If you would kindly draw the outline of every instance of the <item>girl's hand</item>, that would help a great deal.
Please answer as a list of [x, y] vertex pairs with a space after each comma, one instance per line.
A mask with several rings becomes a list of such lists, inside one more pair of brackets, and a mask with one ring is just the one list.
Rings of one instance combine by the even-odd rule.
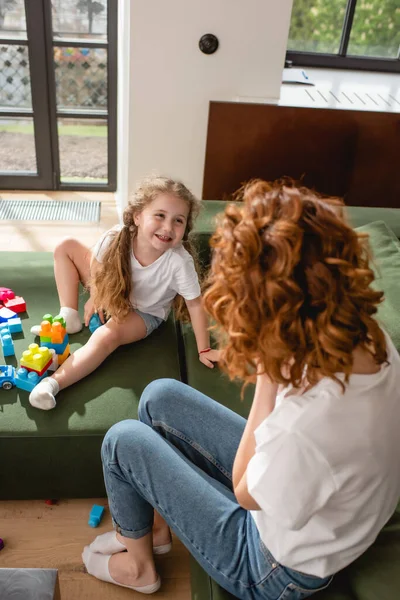
[[219, 361], [220, 359], [220, 351], [211, 349], [208, 351], [199, 353], [199, 358], [200, 362], [201, 362], [209, 368], [214, 368], [214, 363]]
[[97, 312], [99, 316], [101, 322], [104, 324], [104, 315], [102, 310], [98, 311], [96, 309], [94, 306], [93, 300], [90, 296], [88, 300], [85, 304], [84, 309], [84, 316], [85, 326], [89, 327], [89, 321], [93, 314]]

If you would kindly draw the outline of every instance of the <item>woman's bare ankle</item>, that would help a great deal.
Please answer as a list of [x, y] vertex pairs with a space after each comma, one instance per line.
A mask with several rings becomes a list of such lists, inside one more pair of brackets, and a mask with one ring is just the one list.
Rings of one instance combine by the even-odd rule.
[[155, 567], [154, 562], [150, 560], [146, 562], [137, 559], [128, 553], [119, 553], [111, 556], [109, 562], [109, 572], [112, 578], [118, 583], [134, 587], [138, 587], [150, 585], [156, 582], [158, 576]]
[[153, 547], [165, 545], [171, 543], [171, 533], [168, 524], [164, 522], [163, 524], [153, 526]]

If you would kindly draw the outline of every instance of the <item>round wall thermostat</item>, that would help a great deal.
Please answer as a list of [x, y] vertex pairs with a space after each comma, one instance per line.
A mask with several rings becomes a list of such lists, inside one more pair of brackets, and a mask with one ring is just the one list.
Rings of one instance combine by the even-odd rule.
[[199, 47], [201, 51], [205, 54], [211, 54], [215, 53], [218, 48], [219, 44], [218, 38], [213, 34], [208, 33], [202, 36], [199, 41]]

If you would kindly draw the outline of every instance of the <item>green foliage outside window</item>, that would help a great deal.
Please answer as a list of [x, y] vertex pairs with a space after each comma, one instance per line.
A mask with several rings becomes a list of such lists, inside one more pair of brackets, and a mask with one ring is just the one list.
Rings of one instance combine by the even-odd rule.
[[[347, 0], [293, 0], [293, 7], [289, 39], [288, 50], [338, 54], [346, 10]], [[347, 55], [366, 56], [388, 58], [397, 58], [400, 44], [400, 9], [399, 0], [358, 0], [353, 23]]]

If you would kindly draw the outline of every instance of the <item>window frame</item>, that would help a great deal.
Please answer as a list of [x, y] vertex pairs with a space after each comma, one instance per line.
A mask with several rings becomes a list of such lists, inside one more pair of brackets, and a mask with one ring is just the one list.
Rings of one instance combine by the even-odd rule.
[[339, 49], [337, 54], [298, 51], [288, 50], [286, 54], [286, 64], [292, 66], [303, 66], [323, 68], [330, 68], [360, 70], [396, 73], [400, 73], [400, 49], [397, 58], [390, 59], [362, 56], [348, 55], [347, 52], [356, 8], [357, 0], [348, 0], [346, 10]]
[[[92, 191], [115, 192], [117, 188], [117, 102], [118, 32], [118, 0], [107, 0], [108, 9], [107, 22], [107, 41], [93, 41], [71, 38], [56, 39], [53, 35], [52, 20], [52, 9], [50, 1], [44, 0], [44, 11], [45, 33], [47, 40], [47, 48], [51, 49], [47, 56], [50, 89], [49, 100], [49, 117], [52, 123], [51, 130], [52, 134], [51, 138], [53, 151], [54, 189], [62, 191]], [[107, 49], [107, 86], [108, 104], [107, 109], [80, 110], [76, 109], [61, 109], [57, 108], [55, 75], [53, 64], [53, 47], [72, 47], [103, 48]], [[107, 149], [108, 183], [89, 183], [83, 182], [70, 183], [61, 181], [61, 173], [57, 126], [58, 118], [66, 119], [71, 118], [87, 119], [94, 118], [102, 119], [107, 122], [107, 132], [108, 136]]]

